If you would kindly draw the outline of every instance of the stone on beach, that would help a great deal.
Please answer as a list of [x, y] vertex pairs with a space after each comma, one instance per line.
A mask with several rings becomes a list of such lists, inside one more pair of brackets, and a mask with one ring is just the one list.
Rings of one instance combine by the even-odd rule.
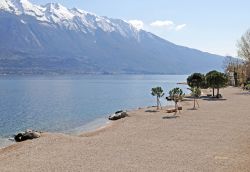
[[18, 142], [22, 142], [22, 141], [35, 139], [41, 137], [41, 133], [36, 131], [28, 130], [27, 131], [20, 133], [18, 133], [18, 134], [14, 136], [15, 141]]
[[127, 112], [121, 111], [117, 111], [116, 113], [109, 116], [109, 120], [116, 120], [127, 117], [128, 116]]

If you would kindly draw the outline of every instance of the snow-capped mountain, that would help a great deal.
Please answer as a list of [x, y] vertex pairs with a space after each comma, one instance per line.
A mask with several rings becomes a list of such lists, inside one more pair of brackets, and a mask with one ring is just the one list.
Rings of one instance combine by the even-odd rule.
[[[223, 59], [221, 57], [180, 46], [171, 43], [143, 30], [138, 29], [126, 21], [118, 19], [113, 19], [106, 17], [101, 17], [91, 13], [75, 8], [69, 9], [57, 3], [51, 3], [41, 6], [33, 4], [27, 0], [0, 0], [0, 72], [3, 73], [35, 73], [60, 72], [99, 73], [107, 72], [110, 73], [189, 73], [193, 71], [194, 67], [201, 71], [205, 71], [216, 68], [220, 68], [221, 63]], [[196, 64], [191, 63], [195, 60]]]
[[[33, 17], [42, 24], [46, 25], [47, 24], [57, 27], [58, 26], [66, 29], [78, 31], [85, 33], [89, 32], [94, 34], [95, 30], [100, 29], [106, 32], [113, 32], [115, 31], [119, 33], [124, 36], [137, 36], [139, 30], [134, 27], [130, 24], [124, 21], [120, 20], [111, 20], [106, 17], [100, 17], [94, 14], [86, 12], [82, 10], [75, 8], [71, 9], [67, 9], [67, 8], [58, 3], [49, 3], [43, 6], [34, 5], [27, 0], [2, 0], [0, 3], [0, 9], [18, 16], [28, 15]], [[25, 24], [27, 19], [24, 18], [20, 21]]]

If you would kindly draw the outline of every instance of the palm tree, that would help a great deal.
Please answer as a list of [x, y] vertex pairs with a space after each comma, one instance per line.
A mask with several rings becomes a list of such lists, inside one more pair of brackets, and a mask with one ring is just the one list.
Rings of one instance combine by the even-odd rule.
[[158, 110], [161, 105], [160, 100], [161, 96], [162, 98], [164, 94], [163, 91], [164, 90], [160, 87], [154, 87], [156, 88], [152, 88], [151, 91], [152, 96], [156, 96], [157, 100], [157, 108]]
[[184, 95], [182, 89], [181, 89], [177, 87], [178, 88], [175, 88], [169, 91], [169, 95], [170, 99], [174, 101], [175, 103], [175, 109], [178, 110], [178, 109], [177, 105], [178, 101], [182, 100], [182, 99]]
[[193, 97], [194, 101], [193, 109], [196, 109], [196, 104], [197, 104], [199, 108], [199, 105], [197, 99], [198, 98], [200, 97], [201, 93], [201, 92], [200, 88], [194, 87], [190, 89], [191, 91], [191, 96]]

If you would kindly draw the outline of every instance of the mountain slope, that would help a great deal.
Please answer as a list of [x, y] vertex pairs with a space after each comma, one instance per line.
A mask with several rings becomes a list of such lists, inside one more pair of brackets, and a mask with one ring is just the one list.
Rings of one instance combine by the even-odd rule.
[[195, 71], [205, 72], [212, 69], [220, 69], [222, 65], [223, 57], [176, 45], [146, 31], [137, 29], [127, 22], [122, 20], [103, 17], [77, 9], [68, 9], [57, 3], [50, 3], [43, 6], [34, 5], [27, 0], [0, 0], [0, 73], [151, 73], [174, 74], [186, 74]]

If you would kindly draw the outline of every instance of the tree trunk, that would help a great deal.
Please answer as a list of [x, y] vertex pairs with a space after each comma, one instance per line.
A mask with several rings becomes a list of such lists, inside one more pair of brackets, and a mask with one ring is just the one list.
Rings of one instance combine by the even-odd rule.
[[156, 99], [156, 108], [158, 104], [157, 96]]
[[195, 101], [195, 97], [194, 99], [194, 104], [193, 109], [196, 109]]
[[219, 94], [219, 88], [217, 88], [217, 97]]
[[159, 99], [159, 109], [162, 109], [161, 102], [160, 101], [160, 97]]
[[198, 107], [199, 108], [200, 108], [199, 104], [197, 99], [196, 98], [196, 103]]
[[214, 92], [214, 86], [213, 89], [213, 96], [214, 98], [214, 94], [215, 90]]
[[157, 95], [157, 109], [159, 109], [159, 99]]

